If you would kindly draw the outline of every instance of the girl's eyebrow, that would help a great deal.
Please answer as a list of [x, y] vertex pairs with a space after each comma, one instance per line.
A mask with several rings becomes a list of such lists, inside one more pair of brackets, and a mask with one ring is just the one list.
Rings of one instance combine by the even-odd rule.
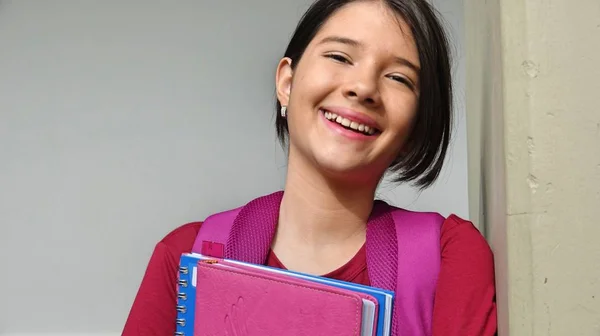
[[407, 59], [402, 57], [396, 57], [396, 63], [407, 67], [411, 69], [417, 73], [417, 74], [420, 73], [420, 67], [416, 65]]
[[339, 43], [348, 45], [354, 47], [362, 47], [362, 43], [353, 39], [345, 37], [337, 36], [329, 36], [324, 38], [317, 44], [335, 43]]

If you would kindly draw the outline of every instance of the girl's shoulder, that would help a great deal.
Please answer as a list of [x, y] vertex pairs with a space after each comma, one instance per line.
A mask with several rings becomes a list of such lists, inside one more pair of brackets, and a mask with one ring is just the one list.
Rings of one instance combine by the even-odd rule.
[[450, 215], [445, 220], [442, 226], [441, 233], [441, 239], [442, 263], [460, 264], [471, 269], [478, 269], [482, 272], [493, 272], [493, 265], [494, 263], [492, 251], [487, 241], [480, 231], [476, 228], [472, 222], [461, 218], [455, 215]]
[[177, 227], [168, 233], [159, 241], [158, 245], [160, 245], [175, 255], [179, 256], [183, 253], [187, 253], [190, 252], [194, 243], [201, 226], [203, 222], [197, 221], [199, 222], [191, 222]]
[[477, 248], [490, 248], [485, 238], [472, 222], [464, 219], [456, 215], [452, 214], [444, 220], [441, 230], [442, 249], [445, 244], [450, 244], [458, 242], [469, 242], [475, 244]]

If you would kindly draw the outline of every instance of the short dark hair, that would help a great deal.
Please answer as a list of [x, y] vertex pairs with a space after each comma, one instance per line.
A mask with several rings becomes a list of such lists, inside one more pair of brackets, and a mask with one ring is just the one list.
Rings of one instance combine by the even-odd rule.
[[[380, 0], [403, 19], [410, 28], [418, 50], [421, 69], [419, 78], [420, 92], [416, 117], [412, 131], [406, 142], [408, 150], [401, 153], [393, 162], [388, 170], [395, 173], [394, 182], [413, 182], [415, 186], [424, 189], [434, 183], [441, 171], [450, 141], [453, 120], [452, 111], [452, 90], [450, 49], [447, 35], [436, 10], [426, 0]], [[337, 11], [346, 5], [360, 0], [316, 0], [305, 13], [298, 24], [283, 57], [289, 57], [292, 61], [292, 68], [295, 68], [309, 44], [327, 20]], [[276, 106], [276, 134], [285, 148], [288, 138], [288, 127], [286, 119], [277, 113], [282, 107], [277, 99]]]

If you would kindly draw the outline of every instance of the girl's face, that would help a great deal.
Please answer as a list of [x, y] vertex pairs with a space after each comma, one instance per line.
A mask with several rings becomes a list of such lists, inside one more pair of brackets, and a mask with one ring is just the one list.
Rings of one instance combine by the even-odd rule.
[[365, 182], [377, 182], [392, 162], [401, 152], [410, 133], [417, 109], [419, 81], [419, 56], [409, 28], [404, 21], [379, 1], [358, 1], [345, 6], [331, 16], [308, 46], [300, 61], [292, 71], [291, 60], [286, 58], [281, 61], [277, 73], [277, 92], [280, 103], [288, 108], [287, 116], [290, 144], [290, 161], [299, 161], [315, 166], [325, 174], [337, 178]]

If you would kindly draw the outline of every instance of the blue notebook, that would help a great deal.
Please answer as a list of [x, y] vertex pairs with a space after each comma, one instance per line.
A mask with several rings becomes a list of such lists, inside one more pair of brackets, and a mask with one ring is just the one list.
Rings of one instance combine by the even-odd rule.
[[[377, 329], [376, 336], [385, 336], [390, 335], [392, 314], [392, 307], [394, 296], [393, 292], [377, 288], [307, 274], [280, 269], [262, 265], [256, 265], [228, 259], [227, 261], [252, 267], [265, 269], [273, 272], [287, 275], [307, 280], [364, 293], [370, 295], [377, 300], [379, 308], [376, 320]], [[180, 336], [189, 336], [193, 335], [193, 331], [195, 311], [194, 305], [196, 293], [196, 265], [199, 260], [209, 259], [213, 258], [194, 253], [186, 253], [181, 256], [180, 261], [180, 265], [178, 302], [177, 329], [175, 335]]]
[[197, 264], [200, 259], [199, 255], [184, 254], [180, 257], [177, 302], [176, 336], [193, 336], [193, 330], [195, 314], [195, 304], [196, 290], [195, 275]]

